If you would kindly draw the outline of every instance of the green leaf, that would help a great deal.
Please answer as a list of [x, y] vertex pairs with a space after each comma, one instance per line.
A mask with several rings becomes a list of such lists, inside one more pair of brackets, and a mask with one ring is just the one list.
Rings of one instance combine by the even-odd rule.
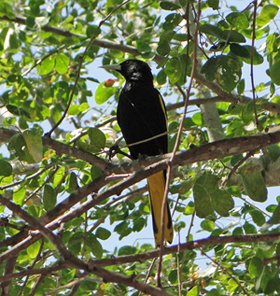
[[43, 148], [41, 132], [37, 129], [33, 128], [34, 129], [27, 130], [22, 133], [24, 139], [29, 153], [32, 157], [35, 163], [41, 161], [43, 154]]
[[238, 84], [237, 86], [237, 90], [239, 95], [243, 94], [245, 89], [245, 80], [243, 79], [241, 79]]
[[106, 240], [111, 236], [111, 232], [108, 230], [102, 227], [98, 227], [95, 234], [97, 238], [104, 240]]
[[128, 245], [124, 245], [126, 246], [121, 246], [123, 247], [119, 248], [118, 255], [119, 256], [131, 255], [136, 253], [137, 249], [135, 247]]
[[9, 1], [5, 0], [1, 0], [3, 1], [0, 1], [0, 16], [6, 16], [10, 18], [13, 18], [15, 15], [15, 9], [13, 7], [13, 3], [8, 0]]
[[131, 228], [129, 228], [129, 225], [127, 221], [123, 221], [116, 225], [116, 228], [115, 226], [114, 231], [118, 233], [119, 235], [120, 233], [120, 239], [121, 239], [126, 236], [130, 233], [131, 233]]
[[207, 216], [212, 214], [216, 211], [223, 216], [228, 216], [228, 211], [233, 208], [234, 204], [233, 200], [230, 195], [230, 194], [225, 191], [223, 191], [218, 188], [218, 184], [219, 178], [207, 172], [205, 173], [197, 179], [193, 187], [193, 192], [196, 212], [198, 217], [203, 218], [207, 217]]
[[192, 124], [199, 125], [197, 126], [202, 126], [203, 122], [203, 120], [202, 116], [200, 112], [198, 112], [194, 114], [191, 119], [192, 120]]
[[115, 87], [107, 87], [105, 84], [105, 82], [101, 82], [96, 89], [95, 94], [95, 100], [97, 104], [102, 104], [106, 102], [110, 97], [116, 93], [117, 88]]
[[80, 253], [82, 247], [84, 242], [84, 238], [85, 236], [83, 232], [74, 232], [72, 236], [70, 238], [68, 242], [68, 247], [71, 252], [76, 255]]
[[199, 287], [196, 285], [194, 286], [189, 290], [188, 291], [187, 295], [190, 296], [199, 296]]
[[231, 196], [228, 192], [220, 190], [219, 191], [218, 186], [216, 189], [215, 196], [213, 196], [213, 202], [212, 200], [214, 210], [220, 215], [225, 217], [229, 215], [229, 211], [234, 207], [234, 202]]
[[167, 55], [170, 51], [170, 41], [174, 35], [175, 33], [174, 31], [170, 30], [166, 31], [164, 31], [160, 36], [160, 41], [159, 39], [157, 50], [158, 54], [163, 56]]
[[47, 184], [44, 186], [43, 197], [43, 202], [45, 210], [49, 211], [50, 210], [54, 208], [56, 204], [57, 200], [56, 195], [56, 193], [52, 186], [51, 186]]
[[273, 212], [273, 214], [271, 218], [268, 222], [268, 223], [273, 224], [280, 224], [280, 205], [278, 205]]
[[67, 190], [69, 193], [73, 193], [74, 192], [79, 188], [78, 183], [77, 177], [75, 173], [73, 172], [71, 172], [71, 173], [68, 180], [68, 186]]
[[219, 8], [219, 0], [207, 0], [207, 5], [213, 9], [214, 10], [220, 9]]
[[254, 222], [257, 226], [261, 226], [264, 225], [265, 221], [265, 218], [262, 212], [258, 210], [252, 210], [249, 212]]
[[280, 6], [280, 0], [274, 0], [272, 1], [275, 5]]
[[6, 177], [11, 175], [13, 171], [13, 169], [11, 165], [8, 161], [1, 159], [0, 160], [0, 176], [4, 176]]
[[230, 44], [230, 49], [232, 53], [240, 57], [250, 59], [250, 53], [245, 47], [235, 43], [231, 43], [233, 44]]
[[172, 10], [170, 11], [174, 10], [181, 9], [179, 8], [181, 7], [176, 4], [172, 2], [166, 1], [161, 1], [160, 3], [160, 7], [165, 10]]
[[55, 67], [56, 71], [60, 74], [65, 74], [67, 72], [70, 61], [70, 58], [66, 55], [64, 53], [60, 53], [55, 56]]
[[103, 248], [101, 244], [97, 238], [92, 234], [88, 234], [86, 244], [87, 242], [87, 247], [91, 250], [92, 254], [97, 258], [101, 258], [103, 254]]
[[96, 128], [89, 128], [88, 133], [92, 150], [92, 152], [100, 152], [105, 146], [106, 142], [106, 138], [104, 134], [100, 129]]
[[91, 174], [92, 180], [94, 180], [102, 176], [104, 173], [99, 167], [93, 166], [91, 168]]
[[241, 30], [244, 29], [248, 28], [249, 24], [249, 20], [246, 14], [244, 13], [236, 12], [232, 12], [226, 16], [226, 20], [233, 26]]
[[143, 53], [147, 53], [151, 52], [151, 48], [149, 42], [145, 40], [139, 39], [136, 42], [136, 46], [137, 50], [143, 54]]
[[99, 26], [93, 25], [89, 25], [86, 30], [86, 33], [87, 37], [92, 38], [97, 37], [101, 32], [101, 30]]
[[10, 48], [13, 49], [17, 49], [19, 46], [20, 45], [19, 42], [18, 38], [16, 33], [14, 33], [10, 35], [9, 44], [10, 42]]
[[172, 13], [168, 15], [167, 15], [165, 19], [165, 21], [162, 25], [162, 28], [167, 31], [168, 30], [173, 30], [176, 26], [180, 24], [180, 23], [183, 19], [181, 15], [181, 14], [176, 13]]
[[205, 75], [208, 80], [212, 80], [216, 79], [219, 84], [227, 91], [232, 91], [236, 86], [240, 79], [242, 74], [241, 69], [242, 63], [237, 59], [232, 58], [234, 57], [222, 55], [218, 55], [211, 58], [202, 66], [201, 72], [205, 74]]
[[246, 42], [246, 38], [240, 33], [234, 30], [224, 30], [222, 33], [221, 39], [227, 42], [227, 43], [232, 42], [238, 43], [242, 43]]
[[252, 159], [249, 161], [241, 167], [239, 171], [246, 194], [254, 201], [263, 202], [267, 200], [267, 190], [264, 179], [262, 175], [262, 167], [258, 160]]
[[[253, 64], [256, 65], [262, 64], [264, 60], [263, 56], [257, 52], [256, 48], [254, 48], [253, 51]], [[247, 50], [248, 54], [248, 56], [243, 56], [242, 59], [245, 63], [250, 64], [251, 64], [251, 54], [252, 46], [248, 45], [244, 45], [243, 48], [243, 49]]]
[[146, 220], [144, 218], [140, 217], [139, 217], [133, 220], [133, 230], [138, 232], [141, 231], [146, 224]]
[[200, 24], [200, 28], [199, 26], [201, 32], [207, 34], [214, 36], [220, 39], [222, 39], [223, 33], [223, 31], [217, 26], [209, 24], [202, 24], [201, 26]]
[[13, 200], [16, 204], [21, 205], [22, 205], [23, 202], [26, 195], [26, 189], [22, 187], [21, 188], [13, 192]]
[[280, 60], [278, 60], [278, 61], [271, 65], [269, 71], [270, 76], [273, 82], [274, 83], [278, 85], [280, 85], [280, 74], [279, 76], [280, 70]]
[[266, 5], [265, 5], [262, 9], [256, 20], [256, 22], [257, 26], [262, 27], [266, 25], [272, 20], [274, 19], [278, 12], [279, 8], [280, 7], [270, 4]]
[[37, 66], [37, 73], [42, 76], [46, 75], [53, 71], [55, 66], [55, 60], [53, 56], [50, 56], [46, 58]]
[[35, 259], [37, 256], [40, 250], [41, 244], [41, 242], [40, 241], [36, 241], [36, 242], [29, 246], [28, 245], [27, 251], [26, 249], [28, 255], [30, 259]]
[[52, 185], [54, 188], [58, 186], [64, 177], [65, 173], [65, 169], [66, 170], [64, 166], [62, 166], [58, 168], [55, 173], [53, 177]]
[[181, 64], [178, 58], [171, 58], [170, 60], [169, 58], [165, 66], [165, 72], [168, 78], [171, 83], [171, 84], [175, 84], [180, 78], [180, 77], [182, 74], [181, 68]]
[[176, 284], [178, 280], [178, 271], [175, 269], [174, 269], [170, 271], [168, 275], [168, 279], [172, 284]]
[[158, 84], [163, 85], [166, 83], [166, 75], [163, 69], [159, 71], [156, 78]]
[[212, 232], [215, 228], [215, 223], [213, 221], [206, 219], [205, 219], [201, 222], [200, 226], [201, 224], [201, 228], [207, 231]]

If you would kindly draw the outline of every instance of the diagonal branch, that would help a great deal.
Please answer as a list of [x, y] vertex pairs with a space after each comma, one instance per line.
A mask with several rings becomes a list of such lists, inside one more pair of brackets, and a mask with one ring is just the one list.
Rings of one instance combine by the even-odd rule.
[[[234, 95], [223, 90], [217, 83], [207, 80], [203, 75], [198, 72], [196, 72], [194, 76], [195, 80], [199, 83], [205, 86], [218, 95], [222, 100], [230, 102], [235, 103], [245, 104], [252, 100], [250, 97]], [[128, 53], [134, 56], [141, 56], [141, 52], [138, 51], [135, 47], [118, 43], [103, 39], [96, 38], [92, 44], [98, 46], [102, 48], [112, 49], [123, 52]], [[40, 29], [47, 32], [51, 32], [55, 34], [69, 38], [73, 37], [83, 39], [86, 41], [88, 39], [86, 36], [78, 34], [65, 30], [47, 25]], [[258, 99], [257, 101], [261, 106], [264, 109], [270, 112], [276, 113], [280, 114], [280, 104], [265, 101], [267, 100]], [[1, 16], [0, 21], [6, 21], [26, 25], [26, 18], [20, 17], [10, 18], [7, 16]], [[155, 56], [155, 61], [159, 62], [163, 59], [159, 56]]]
[[[128, 162], [117, 168], [116, 172], [124, 171], [133, 173], [130, 177], [114, 185], [105, 191], [95, 195], [94, 198], [84, 203], [79, 207], [59, 217], [63, 211], [59, 211], [60, 215], [56, 215], [56, 210], [69, 208], [67, 202], [63, 202], [63, 207], [59, 204], [52, 210], [51, 219], [46, 215], [44, 219], [44, 223], [48, 223], [53, 220], [53, 228], [57, 228], [60, 224], [80, 215], [107, 198], [120, 193], [121, 191], [151, 175], [163, 170], [167, 168], [168, 162], [170, 154], [160, 156], [147, 158], [146, 160], [137, 162]], [[194, 147], [187, 151], [178, 152], [175, 156], [173, 162], [174, 167], [182, 165], [189, 165], [196, 162], [216, 159], [220, 159], [226, 156], [239, 154], [280, 142], [280, 131], [277, 132], [237, 138], [226, 139], [215, 142], [209, 143], [200, 147]], [[13, 243], [17, 243], [15, 246], [0, 255], [0, 261], [10, 258], [41, 237], [40, 233], [36, 234], [35, 238], [25, 232], [16, 239], [13, 239]], [[96, 185], [94, 184], [88, 185], [69, 196], [67, 200], [71, 202], [75, 198], [75, 205], [85, 197], [83, 194], [89, 195]], [[114, 173], [113, 169], [110, 173]]]

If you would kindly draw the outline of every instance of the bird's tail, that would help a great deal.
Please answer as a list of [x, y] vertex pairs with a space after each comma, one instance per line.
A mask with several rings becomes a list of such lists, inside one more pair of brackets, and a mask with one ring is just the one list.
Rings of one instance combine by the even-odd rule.
[[[151, 210], [152, 216], [154, 235], [156, 244], [158, 247], [161, 243], [161, 234], [162, 230], [161, 223], [161, 213], [166, 181], [165, 173], [166, 172], [162, 171], [150, 176], [147, 178], [150, 197]], [[164, 209], [164, 215], [165, 215], [164, 219], [165, 223], [164, 228], [164, 240], [172, 244], [173, 237], [173, 233], [172, 220], [170, 211], [168, 203], [166, 203], [166, 207]]]

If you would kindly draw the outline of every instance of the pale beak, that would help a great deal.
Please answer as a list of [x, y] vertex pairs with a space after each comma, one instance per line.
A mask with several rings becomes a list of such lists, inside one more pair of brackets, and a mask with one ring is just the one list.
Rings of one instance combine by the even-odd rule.
[[121, 70], [121, 65], [117, 64], [111, 64], [113, 65], [108, 65], [100, 66], [100, 68], [104, 68], [106, 70], [111, 70], [120, 72]]

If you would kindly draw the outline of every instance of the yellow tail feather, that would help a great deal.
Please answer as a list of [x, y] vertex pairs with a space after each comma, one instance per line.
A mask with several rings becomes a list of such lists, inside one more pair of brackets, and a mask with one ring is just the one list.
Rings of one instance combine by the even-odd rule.
[[[159, 246], [161, 242], [161, 229], [162, 231], [161, 222], [161, 212], [164, 194], [165, 186], [165, 174], [163, 170], [147, 178], [149, 191], [150, 195], [150, 200], [152, 217], [154, 234], [156, 245]], [[172, 244], [173, 236], [173, 232], [172, 221], [169, 207], [167, 202], [167, 206], [164, 210], [164, 215], [165, 215], [164, 219], [165, 223], [164, 228], [164, 240]]]

